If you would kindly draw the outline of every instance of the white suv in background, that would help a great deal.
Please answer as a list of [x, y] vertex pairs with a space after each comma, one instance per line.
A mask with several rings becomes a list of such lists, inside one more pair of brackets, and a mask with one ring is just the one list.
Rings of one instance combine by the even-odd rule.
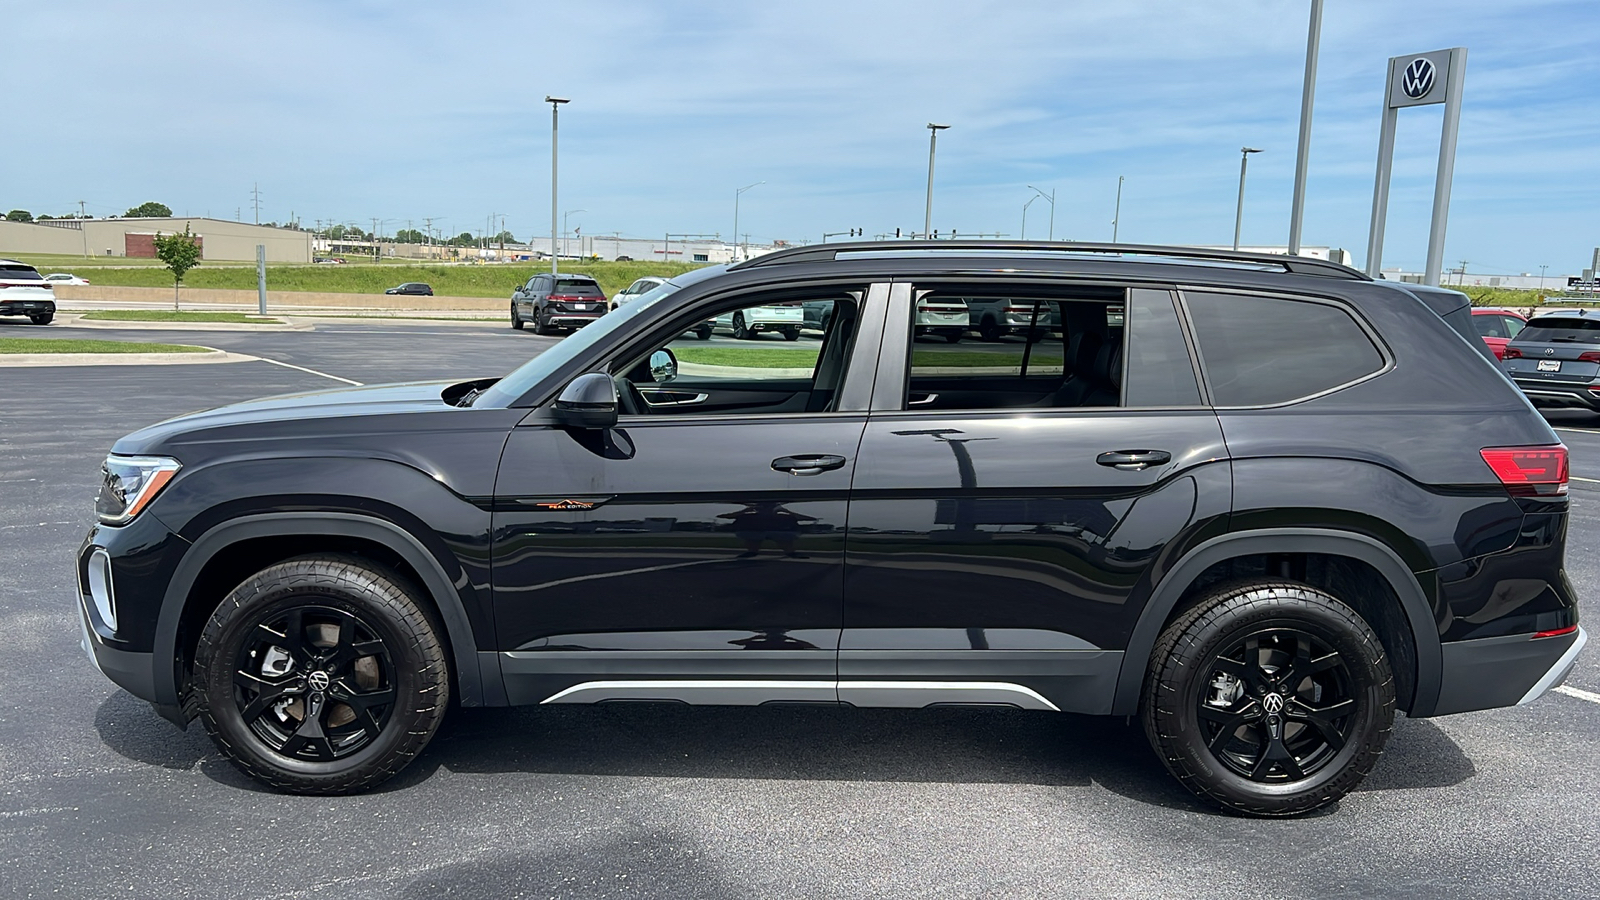
[[26, 316], [36, 325], [45, 325], [51, 322], [56, 311], [55, 300], [51, 284], [43, 278], [33, 266], [14, 260], [0, 259], [0, 316]]

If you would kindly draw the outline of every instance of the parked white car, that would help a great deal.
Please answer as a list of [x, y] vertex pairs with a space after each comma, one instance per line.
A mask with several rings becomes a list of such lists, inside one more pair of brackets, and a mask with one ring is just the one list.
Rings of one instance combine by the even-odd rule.
[[44, 280], [53, 286], [66, 285], [89, 285], [90, 281], [69, 273], [55, 273], [44, 276]]
[[718, 316], [711, 323], [715, 328], [729, 330], [737, 340], [754, 340], [760, 333], [774, 332], [779, 333], [788, 341], [798, 341], [804, 321], [804, 310], [802, 304], [797, 301], [742, 309]]
[[935, 295], [927, 295], [917, 300], [915, 309], [914, 334], [918, 336], [927, 335], [940, 335], [949, 343], [957, 343], [968, 332], [970, 317], [968, 305], [964, 299]]
[[665, 283], [667, 279], [662, 277], [654, 276], [647, 276], [638, 279], [626, 288], [611, 297], [610, 309], [615, 309], [634, 300]]

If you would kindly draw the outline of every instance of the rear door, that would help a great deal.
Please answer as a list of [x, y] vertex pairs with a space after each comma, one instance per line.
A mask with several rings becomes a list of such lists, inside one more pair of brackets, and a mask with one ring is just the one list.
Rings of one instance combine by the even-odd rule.
[[[1064, 289], [1059, 283], [924, 279], [895, 285], [869, 420], [857, 463], [847, 541], [844, 626], [839, 663], [841, 700], [876, 705], [983, 702], [1094, 713], [1109, 711], [1122, 654], [1138, 613], [1129, 600], [1157, 575], [1152, 568], [1171, 546], [1224, 526], [1231, 486], [1218, 418], [1205, 403], [1172, 291], [1107, 285]], [[982, 345], [912, 337], [914, 303], [943, 296], [966, 298], [972, 307], [1029, 310], [1022, 334]], [[1059, 335], [1029, 323], [1055, 322]]]

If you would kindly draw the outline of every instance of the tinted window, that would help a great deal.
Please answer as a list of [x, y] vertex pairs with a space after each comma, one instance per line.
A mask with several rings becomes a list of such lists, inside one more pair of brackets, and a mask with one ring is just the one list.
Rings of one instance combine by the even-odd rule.
[[1530, 321], [1518, 336], [1519, 341], [1534, 342], [1561, 342], [1600, 343], [1600, 316], [1592, 318], [1584, 317], [1543, 317]]
[[1125, 406], [1198, 406], [1201, 398], [1170, 291], [1135, 289], [1130, 292], [1127, 320], [1129, 332], [1129, 360], [1127, 368]]
[[1508, 316], [1502, 316], [1505, 330], [1508, 336], [1514, 338], [1518, 336], [1525, 326], [1525, 321], [1516, 317]]
[[1288, 402], [1328, 390], [1377, 372], [1383, 365], [1382, 355], [1352, 317], [1339, 307], [1319, 303], [1242, 295], [1186, 292], [1185, 296], [1215, 403], [1221, 406], [1255, 406]]
[[557, 282], [554, 292], [565, 295], [586, 296], [598, 296], [602, 294], [598, 286], [594, 281], [587, 279], [576, 279], [560, 278]]
[[1483, 337], [1506, 338], [1510, 337], [1505, 328], [1505, 320], [1500, 316], [1479, 314], [1472, 317], [1473, 323], [1479, 335]]
[[0, 267], [0, 278], [16, 281], [23, 280], [40, 281], [44, 280], [34, 268], [26, 266], [5, 265]]

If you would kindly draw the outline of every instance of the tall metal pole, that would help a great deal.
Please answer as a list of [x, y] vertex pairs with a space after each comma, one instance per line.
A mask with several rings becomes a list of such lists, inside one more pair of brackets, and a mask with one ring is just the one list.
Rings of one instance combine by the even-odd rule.
[[1390, 105], [1389, 100], [1393, 93], [1394, 67], [1392, 59], [1384, 91], [1384, 104], [1376, 172], [1373, 204], [1369, 229], [1369, 240], [1366, 258], [1366, 274], [1374, 279], [1380, 277], [1384, 238], [1398, 110]]
[[1288, 254], [1294, 257], [1300, 254], [1307, 171], [1308, 167], [1317, 64], [1318, 62], [1323, 0], [1312, 0], [1310, 17], [1301, 113], [1288, 245]]
[[1466, 48], [1454, 48], [1450, 52], [1449, 77], [1441, 135], [1441, 145], [1437, 172], [1424, 283], [1431, 286], [1438, 286], [1441, 272], [1458, 132], [1467, 53]]
[[932, 123], [928, 123], [927, 127], [930, 131], [930, 150], [925, 212], [925, 222], [923, 236], [926, 240], [931, 234], [931, 216], [933, 183], [937, 133], [951, 126]]
[[1027, 201], [1022, 208], [1021, 235], [1020, 240], [1026, 240], [1026, 218], [1028, 209], [1031, 204], [1039, 199], [1037, 195]]
[[258, 244], [256, 248], [258, 285], [258, 313], [265, 317], [267, 310], [266, 277], [266, 249], [264, 244]]
[[1032, 185], [1028, 185], [1029, 189], [1035, 191], [1037, 198], [1043, 199], [1049, 202], [1051, 208], [1050, 221], [1049, 239], [1053, 241], [1053, 224], [1055, 205], [1055, 188], [1047, 195], [1040, 189]]
[[739, 201], [743, 193], [755, 187], [765, 183], [764, 180], [747, 186], [736, 189], [736, 200], [733, 237], [734, 245], [734, 255], [738, 258], [743, 258], [739, 251]]
[[558, 184], [558, 111], [560, 105], [571, 102], [567, 99], [547, 95], [545, 101], [552, 104], [552, 157], [551, 240], [551, 271], [553, 275], [558, 273], [558, 247], [557, 240], [558, 206], [557, 192]]
[[1123, 184], [1125, 177], [1119, 175], [1116, 198], [1116, 202], [1113, 223], [1113, 236], [1112, 243], [1118, 243], [1118, 233], [1120, 221], [1120, 200]]
[[1236, 213], [1236, 224], [1232, 250], [1239, 250], [1242, 225], [1242, 216], [1248, 156], [1262, 151], [1255, 148], [1243, 147], [1241, 151], [1241, 171], [1239, 183], [1238, 201]]

